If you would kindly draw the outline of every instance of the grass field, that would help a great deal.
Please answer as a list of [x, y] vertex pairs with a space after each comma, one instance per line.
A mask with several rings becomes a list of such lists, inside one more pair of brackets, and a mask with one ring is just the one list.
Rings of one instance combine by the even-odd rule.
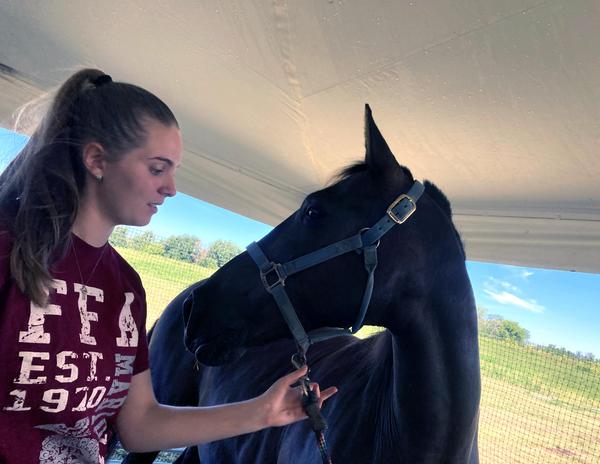
[[479, 446], [482, 463], [539, 463], [543, 464], [566, 463], [600, 463], [600, 363], [581, 360], [566, 356], [546, 352], [538, 348], [484, 337], [480, 337], [480, 350], [482, 381], [482, 397], [480, 419], [480, 437]]
[[201, 267], [197, 265], [155, 255], [148, 254], [129, 248], [117, 248], [118, 252], [131, 264], [141, 277], [146, 291], [147, 301], [147, 330], [151, 327], [171, 300], [183, 290], [193, 283], [206, 278], [212, 274], [214, 270]]
[[[517, 464], [600, 463], [600, 362], [587, 361], [548, 352], [536, 347], [480, 337], [480, 348], [482, 384], [479, 443], [481, 464]], [[146, 289], [148, 301], [148, 328], [172, 298], [190, 284], [209, 276], [214, 271], [194, 265], [129, 249], [118, 249], [141, 275]], [[364, 335], [376, 329], [367, 329], [361, 332]]]

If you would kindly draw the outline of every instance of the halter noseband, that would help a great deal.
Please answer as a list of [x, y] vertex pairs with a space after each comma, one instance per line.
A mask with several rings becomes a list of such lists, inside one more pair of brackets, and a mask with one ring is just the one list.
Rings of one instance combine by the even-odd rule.
[[[377, 265], [377, 248], [381, 237], [397, 224], [403, 224], [416, 210], [416, 203], [424, 191], [424, 186], [416, 180], [408, 192], [397, 197], [387, 209], [386, 214], [370, 228], [363, 229], [354, 235], [282, 264], [270, 261], [256, 242], [251, 243], [247, 248], [249, 254], [259, 268], [261, 279], [265, 288], [274, 298], [295, 340], [299, 350], [298, 354], [304, 357], [311, 344], [336, 336], [356, 333], [362, 326], [372, 295], [374, 280], [374, 271]], [[368, 275], [368, 279], [356, 321], [351, 329], [325, 327], [306, 333], [285, 290], [285, 280], [291, 275], [351, 251], [355, 250], [363, 254], [365, 268]]]

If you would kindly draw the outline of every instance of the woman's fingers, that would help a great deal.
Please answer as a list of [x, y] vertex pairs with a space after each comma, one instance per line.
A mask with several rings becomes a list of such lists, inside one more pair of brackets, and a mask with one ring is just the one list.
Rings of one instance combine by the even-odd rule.
[[[338, 389], [335, 387], [330, 387], [321, 392], [319, 384], [315, 383], [311, 383], [310, 387], [314, 392], [319, 400], [318, 401], [319, 407], [322, 407], [322, 403], [337, 393]], [[280, 382], [287, 386], [290, 386], [298, 382], [300, 378], [307, 374], [307, 365], [295, 370], [281, 378]]]
[[321, 403], [331, 397], [339, 391], [336, 387], [329, 387], [321, 393], [320, 399]]
[[306, 375], [307, 371], [307, 366], [305, 365], [298, 369], [286, 375], [279, 380], [284, 381], [286, 385], [290, 386], [298, 381], [302, 376]]
[[332, 396], [337, 393], [338, 389], [335, 387], [330, 387], [321, 392], [319, 384], [315, 383], [311, 383], [311, 388], [319, 399], [319, 407], [322, 407], [323, 402]]
[[322, 392], [319, 398], [319, 407], [321, 408], [323, 404], [324, 400], [325, 401], [332, 396], [337, 393], [338, 389], [335, 387], [330, 387], [328, 388]]
[[311, 385], [311, 390], [315, 393], [317, 397], [320, 397], [321, 393], [320, 391], [320, 387], [318, 383], [312, 382]]

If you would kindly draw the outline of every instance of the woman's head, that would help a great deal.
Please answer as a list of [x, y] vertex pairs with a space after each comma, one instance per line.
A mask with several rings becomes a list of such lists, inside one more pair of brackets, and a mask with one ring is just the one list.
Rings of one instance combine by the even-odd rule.
[[81, 236], [81, 225], [88, 229], [92, 226], [101, 244], [110, 232], [115, 225], [122, 224], [140, 226], [146, 225], [166, 197], [174, 196], [176, 192], [174, 180], [175, 171], [181, 162], [181, 137], [177, 126], [168, 126], [156, 121], [144, 122], [146, 136], [143, 144], [121, 154], [116, 160], [98, 142], [89, 142], [84, 146], [82, 157], [86, 171], [92, 175], [92, 179], [87, 185], [80, 202], [80, 213], [74, 224], [74, 231]]
[[148, 135], [147, 126], [148, 122], [157, 122], [168, 127], [178, 125], [174, 115], [164, 102], [145, 89], [128, 83], [113, 82], [111, 78], [98, 70], [82, 70], [71, 77], [59, 90], [45, 122], [46, 130], [50, 129], [50, 133], [44, 134], [44, 138], [59, 138], [67, 136], [72, 146], [79, 150], [92, 141], [100, 144], [111, 159], [116, 160], [125, 153], [143, 145]]
[[98, 175], [95, 164], [90, 162], [86, 153], [91, 147], [102, 153], [103, 169], [109, 169], [121, 164], [128, 154], [147, 145], [152, 128], [160, 127], [176, 129], [178, 124], [171, 110], [155, 95], [135, 85], [113, 81], [101, 71], [94, 69], [84, 69], [71, 76], [57, 91], [48, 111], [24, 148], [0, 176], [0, 213], [16, 239], [11, 255], [11, 271], [18, 284], [33, 301], [39, 304], [45, 300], [45, 289], [50, 281], [49, 267], [53, 260], [63, 255], [70, 243], [70, 232], [82, 202], [90, 189], [97, 189]]

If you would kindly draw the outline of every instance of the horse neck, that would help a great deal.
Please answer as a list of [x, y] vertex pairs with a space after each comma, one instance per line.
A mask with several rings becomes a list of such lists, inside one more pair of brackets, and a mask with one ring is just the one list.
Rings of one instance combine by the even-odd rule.
[[[401, 316], [394, 319], [396, 323], [387, 327], [392, 336], [390, 348], [392, 351], [393, 369], [401, 371], [402, 375], [424, 375], [430, 378], [434, 389], [436, 381], [444, 380], [442, 385], [461, 383], [463, 374], [468, 375], [465, 369], [474, 365], [478, 365], [476, 308], [472, 291], [464, 266], [447, 266], [443, 276], [437, 277], [435, 285], [428, 290], [426, 297], [409, 303], [413, 307], [408, 307], [401, 302], [394, 311]], [[403, 312], [409, 313], [406, 318], [401, 317]], [[408, 367], [410, 372], [404, 372]]]
[[[407, 307], [405, 301], [394, 308], [400, 316], [395, 319], [399, 324], [388, 328], [390, 334], [385, 357], [386, 369], [391, 369], [387, 387], [388, 403], [388, 423], [397, 424], [392, 428], [400, 434], [430, 434], [435, 431], [436, 437], [430, 436], [431, 446], [447, 446], [444, 451], [462, 455], [470, 444], [471, 433], [476, 427], [480, 390], [476, 311], [472, 291], [463, 261], [457, 265], [445, 264], [439, 270], [442, 274], [424, 298], [412, 303], [413, 307]], [[424, 423], [421, 429], [406, 421], [415, 417], [425, 417], [441, 426], [430, 429]], [[407, 320], [402, 318], [403, 311], [408, 311], [411, 319]]]

